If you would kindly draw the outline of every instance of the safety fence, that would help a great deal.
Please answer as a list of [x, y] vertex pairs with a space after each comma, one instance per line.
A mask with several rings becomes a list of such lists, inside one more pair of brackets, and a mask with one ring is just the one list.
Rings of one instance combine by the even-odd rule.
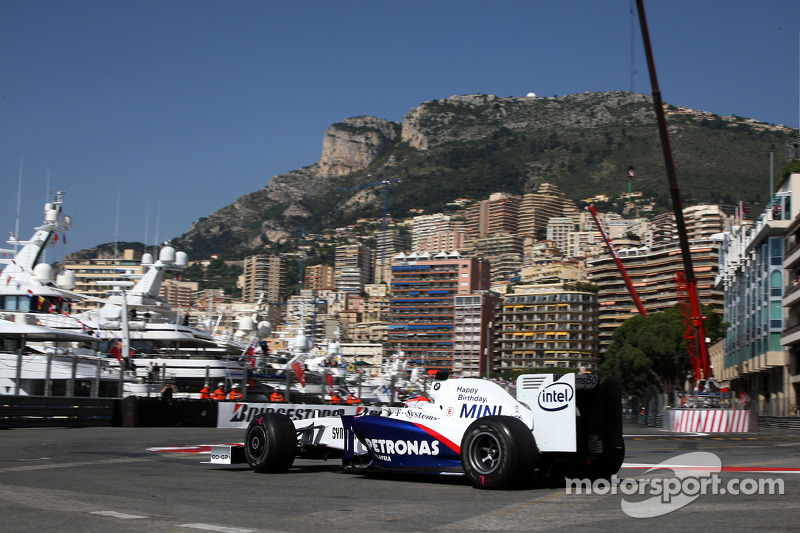
[[17, 395], [0, 395], [0, 428], [117, 426], [132, 427], [215, 427], [217, 423], [217, 412], [220, 403], [236, 403], [234, 402], [217, 402], [210, 400], [149, 398], [145, 397], [128, 397], [124, 399]]
[[70, 427], [113, 426], [118, 418], [118, 401], [112, 398], [107, 399], [99, 398], [72, 397], [34, 396], [24, 396], [2, 395], [0, 399], [0, 428], [53, 427]]

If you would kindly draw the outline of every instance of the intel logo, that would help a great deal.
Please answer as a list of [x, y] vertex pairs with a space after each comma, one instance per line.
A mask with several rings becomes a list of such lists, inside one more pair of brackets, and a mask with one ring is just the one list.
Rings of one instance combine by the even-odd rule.
[[564, 409], [568, 406], [574, 395], [573, 387], [567, 383], [560, 383], [556, 382], [549, 385], [538, 395], [538, 403], [540, 408], [546, 411], [558, 411]]

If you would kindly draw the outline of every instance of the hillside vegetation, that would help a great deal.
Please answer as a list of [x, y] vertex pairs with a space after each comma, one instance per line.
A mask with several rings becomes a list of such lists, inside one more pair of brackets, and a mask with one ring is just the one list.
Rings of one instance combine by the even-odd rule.
[[[654, 198], [661, 210], [670, 209], [668, 187], [661, 145], [650, 98], [639, 93], [609, 92], [546, 98], [502, 98], [490, 95], [471, 95], [427, 102], [409, 112], [401, 125], [384, 121], [380, 131], [361, 116], [357, 128], [347, 121], [331, 126], [326, 135], [346, 140], [323, 152], [324, 166], [317, 163], [273, 178], [268, 185], [201, 219], [173, 243], [196, 259], [219, 253], [230, 259], [263, 250], [270, 245], [299, 235], [348, 224], [360, 217], [381, 217], [383, 187], [355, 187], [382, 180], [402, 180], [391, 185], [388, 206], [393, 218], [441, 211], [449, 201], [459, 198], [481, 200], [498, 191], [520, 194], [534, 191], [539, 183], [551, 182], [577, 201], [599, 194], [617, 195], [628, 189], [628, 166], [636, 167], [632, 188]], [[702, 202], [733, 204], [741, 201], [755, 213], [769, 198], [769, 153], [774, 152], [776, 162], [786, 161], [786, 142], [794, 136], [791, 130], [737, 117], [719, 117], [708, 113], [668, 106], [668, 123], [684, 206]], [[342, 153], [342, 146], [352, 146], [353, 153]]]

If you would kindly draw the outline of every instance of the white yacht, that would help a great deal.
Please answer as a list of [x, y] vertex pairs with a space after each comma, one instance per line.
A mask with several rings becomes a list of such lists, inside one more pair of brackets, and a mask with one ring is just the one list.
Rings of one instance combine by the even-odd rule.
[[[74, 292], [74, 273], [65, 270], [54, 277], [53, 267], [44, 261], [46, 247], [54, 245], [71, 226], [71, 219], [62, 213], [63, 191], [59, 191], [53, 203], [45, 204], [45, 219], [29, 241], [9, 240], [17, 250], [3, 250], [0, 264], [4, 264], [0, 286], [0, 318], [21, 326], [38, 326], [62, 333], [48, 340], [41, 330], [38, 337], [13, 337], [10, 332], [3, 336], [3, 365], [0, 374], [5, 381], [0, 382], [0, 394], [42, 394], [46, 392], [47, 370], [35, 371], [39, 366], [26, 364], [34, 360], [26, 357], [19, 359], [19, 354], [49, 353], [61, 357], [92, 357], [102, 360], [102, 380], [118, 382], [116, 387], [107, 386], [92, 388], [100, 395], [119, 395], [118, 381], [123, 380], [123, 395], [150, 395], [159, 393], [164, 381], [172, 381], [180, 396], [195, 396], [206, 382], [224, 382], [228, 387], [242, 380], [247, 361], [241, 342], [221, 343], [205, 330], [189, 326], [158, 293], [165, 273], [182, 271], [187, 265], [186, 254], [164, 245], [157, 260], [145, 253], [142, 262], [148, 268], [135, 285], [132, 281], [116, 283], [108, 299], [99, 301], [98, 309], [78, 314], [72, 314], [72, 304], [87, 298]], [[96, 370], [87, 368], [87, 376], [82, 375], [83, 366], [78, 365], [78, 379], [94, 379]], [[25, 363], [21, 379], [17, 369], [21, 362]], [[65, 388], [58, 385], [52, 390], [54, 394]]]
[[[0, 263], [3, 267], [0, 288], [0, 394], [31, 395], [118, 396], [120, 375], [111, 368], [107, 359], [95, 351], [99, 339], [89, 334], [79, 326], [62, 329], [57, 324], [76, 324], [69, 316], [74, 299], [64, 296], [55, 284], [52, 267], [43, 261], [47, 247], [53, 246], [71, 226], [71, 219], [62, 213], [63, 191], [58, 191], [54, 201], [45, 205], [43, 221], [29, 241], [20, 241], [14, 234], [8, 242], [16, 248], [0, 250]], [[69, 279], [62, 277], [61, 281], [69, 285]]]

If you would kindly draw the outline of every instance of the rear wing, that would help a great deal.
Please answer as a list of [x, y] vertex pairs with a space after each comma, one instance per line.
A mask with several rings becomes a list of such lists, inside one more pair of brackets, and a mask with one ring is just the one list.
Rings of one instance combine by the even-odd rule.
[[539, 450], [543, 452], [577, 452], [576, 403], [576, 374], [570, 373], [561, 375], [553, 374], [524, 374], [517, 377], [516, 390], [517, 400], [527, 406], [533, 412], [533, 433]]

